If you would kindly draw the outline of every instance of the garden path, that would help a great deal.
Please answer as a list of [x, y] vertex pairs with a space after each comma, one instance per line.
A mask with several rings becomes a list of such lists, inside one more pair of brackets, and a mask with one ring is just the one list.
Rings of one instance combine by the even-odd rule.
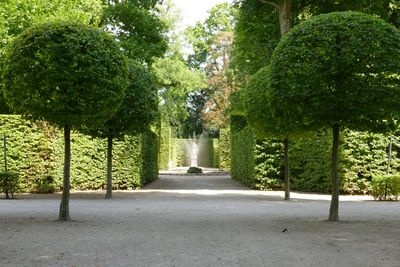
[[400, 206], [398, 202], [376, 202], [355, 198], [342, 200], [340, 211], [342, 222], [336, 223], [326, 222], [329, 206], [329, 195], [293, 194], [293, 201], [283, 201], [283, 192], [262, 192], [251, 190], [223, 175], [189, 176], [176, 174], [161, 174], [160, 179], [141, 190], [126, 192], [115, 192], [112, 200], [103, 200], [104, 192], [80, 192], [72, 194], [70, 206], [72, 221], [62, 223], [54, 220], [58, 217], [59, 195], [21, 195], [15, 200], [0, 200], [0, 267], [27, 266], [66, 266], [70, 267], [91, 266], [101, 267], [112, 266], [305, 266], [400, 266], [400, 226]]

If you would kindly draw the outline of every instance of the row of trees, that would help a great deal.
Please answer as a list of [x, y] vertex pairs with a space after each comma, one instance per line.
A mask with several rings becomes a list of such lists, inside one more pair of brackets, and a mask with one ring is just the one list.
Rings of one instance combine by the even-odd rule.
[[[332, 199], [329, 220], [338, 221], [338, 206], [339, 180], [337, 171], [339, 132], [340, 128], [384, 131], [395, 127], [395, 121], [398, 115], [399, 86], [398, 63], [398, 29], [374, 17], [356, 13], [336, 13], [306, 20], [284, 37], [275, 48], [280, 38], [279, 34], [284, 35], [294, 20], [297, 25], [299, 19], [304, 20], [312, 15], [328, 11], [354, 9], [377, 13], [395, 25], [398, 21], [397, 13], [399, 6], [394, 0], [367, 4], [362, 1], [355, 1], [350, 4], [339, 1], [333, 5], [302, 1], [284, 1], [241, 1], [240, 14], [236, 32], [236, 46], [234, 50], [234, 63], [243, 71], [240, 76], [244, 91], [232, 100], [239, 106], [233, 110], [245, 115], [251, 125], [261, 137], [279, 137], [285, 140], [285, 165], [286, 199], [289, 199], [289, 181], [288, 142], [289, 138], [322, 128], [332, 128], [334, 137], [332, 151]], [[248, 85], [246, 78], [253, 75]], [[255, 53], [263, 48], [264, 54]], [[251, 38], [249, 43], [246, 37]]]
[[[158, 1], [109, 1], [105, 4], [101, 1], [54, 1], [51, 6], [48, 1], [8, 0], [0, 4], [0, 19], [2, 74], [3, 80], [2, 89], [5, 99], [2, 110], [15, 112], [38, 119], [44, 119], [64, 128], [65, 151], [64, 160], [64, 184], [59, 216], [59, 220], [69, 220], [70, 149], [70, 130], [75, 129], [94, 136], [108, 137], [107, 198], [111, 198], [112, 186], [112, 139], [127, 134], [133, 134], [149, 127], [159, 117], [156, 79], [149, 68], [157, 56], [162, 57], [167, 48], [167, 42], [164, 34], [166, 27], [155, 12]], [[75, 21], [80, 23], [70, 23], [62, 21]], [[37, 25], [29, 29], [29, 25]]]

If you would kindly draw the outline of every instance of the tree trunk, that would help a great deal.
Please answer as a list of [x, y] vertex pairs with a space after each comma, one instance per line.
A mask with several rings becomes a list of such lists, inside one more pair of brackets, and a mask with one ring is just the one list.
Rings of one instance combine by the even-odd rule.
[[333, 128], [333, 133], [332, 156], [332, 197], [329, 215], [329, 221], [339, 221], [339, 190], [340, 180], [338, 172], [338, 165], [339, 157], [338, 153], [339, 149], [339, 137], [340, 129], [339, 125], [334, 125]]
[[285, 35], [290, 29], [291, 27], [291, 9], [292, 1], [290, 0], [281, 0], [279, 3], [279, 14], [280, 28], [281, 36]]
[[291, 27], [291, 10], [292, 0], [281, 0], [277, 3], [273, 1], [267, 0], [258, 0], [261, 2], [277, 8], [279, 12], [279, 16], [280, 28], [281, 36], [285, 35], [290, 29]]
[[285, 189], [285, 200], [290, 200], [290, 187], [289, 170], [290, 172], [289, 165], [289, 142], [288, 138], [285, 138], [284, 141], [284, 171]]
[[108, 134], [107, 139], [108, 144], [107, 151], [107, 185], [105, 198], [107, 199], [111, 199], [112, 197], [112, 135], [110, 134]]
[[70, 165], [71, 157], [70, 134], [70, 128], [68, 124], [67, 123], [64, 127], [64, 147], [65, 145], [64, 152], [65, 152], [64, 157], [64, 163], [63, 186], [63, 190], [60, 207], [59, 218], [60, 221], [68, 221], [70, 220], [69, 211], [69, 207], [70, 185]]

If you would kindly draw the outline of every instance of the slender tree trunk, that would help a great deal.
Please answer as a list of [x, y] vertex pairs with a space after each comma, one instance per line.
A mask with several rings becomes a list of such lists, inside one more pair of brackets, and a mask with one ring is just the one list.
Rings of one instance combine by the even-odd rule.
[[332, 197], [329, 215], [329, 221], [339, 221], [339, 190], [340, 180], [338, 172], [338, 168], [339, 154], [338, 155], [339, 147], [339, 137], [340, 129], [339, 125], [334, 125], [333, 128], [333, 133], [332, 156]]
[[285, 35], [290, 29], [291, 27], [292, 22], [291, 21], [291, 9], [292, 1], [290, 0], [281, 0], [279, 3], [279, 14], [280, 28], [281, 36]]
[[70, 185], [70, 165], [71, 157], [70, 134], [70, 128], [68, 124], [67, 123], [64, 127], [64, 144], [65, 148], [64, 163], [63, 186], [63, 190], [60, 207], [59, 218], [60, 221], [70, 221], [69, 208]]
[[112, 197], [112, 135], [110, 134], [108, 134], [107, 139], [108, 146], [107, 147], [107, 185], [105, 198], [107, 199], [111, 199]]
[[280, 28], [281, 36], [285, 35], [290, 29], [292, 24], [291, 19], [291, 12], [292, 0], [279, 0], [277, 4], [275, 1], [267, 0], [258, 0], [261, 2], [277, 8], [279, 12], [279, 16]]
[[285, 200], [290, 200], [290, 181], [289, 174], [290, 176], [289, 170], [290, 172], [289, 163], [289, 142], [288, 138], [285, 138], [284, 141], [284, 169], [285, 187]]

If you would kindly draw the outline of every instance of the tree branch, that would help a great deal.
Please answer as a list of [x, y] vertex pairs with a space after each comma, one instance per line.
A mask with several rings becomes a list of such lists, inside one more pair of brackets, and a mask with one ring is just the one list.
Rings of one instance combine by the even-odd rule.
[[277, 3], [271, 1], [265, 0], [259, 0], [261, 3], [268, 4], [278, 9], [279, 11], [280, 7]]

